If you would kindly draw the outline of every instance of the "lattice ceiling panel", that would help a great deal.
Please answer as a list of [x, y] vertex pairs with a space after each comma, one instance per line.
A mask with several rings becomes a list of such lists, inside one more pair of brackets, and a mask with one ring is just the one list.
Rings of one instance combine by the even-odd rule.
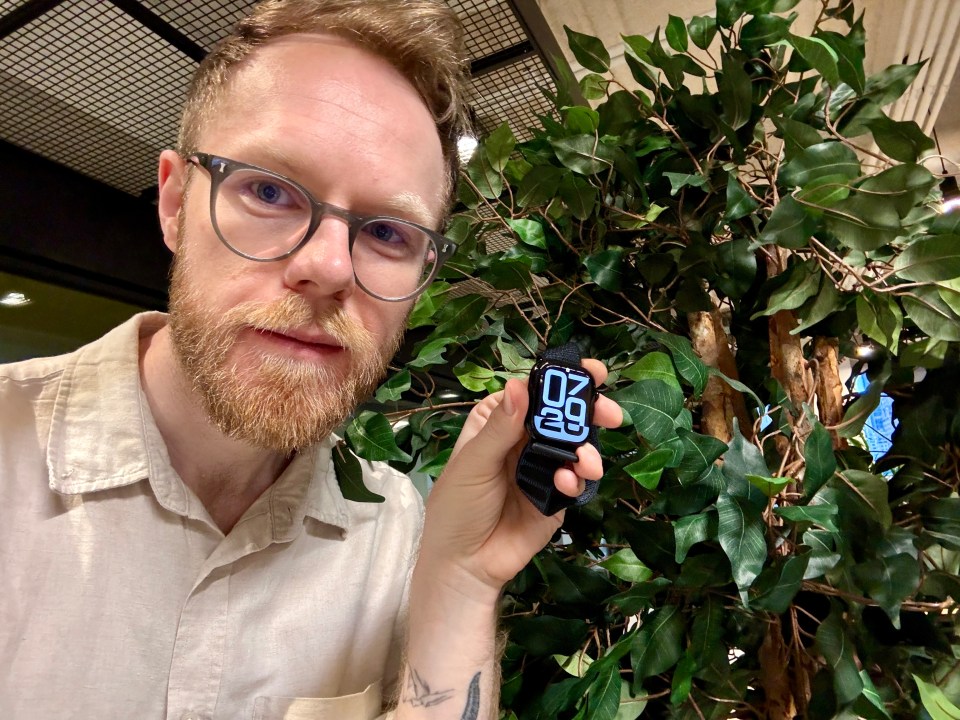
[[110, 3], [95, 0], [76, 0], [58, 6], [0, 42], [0, 135], [11, 142], [134, 195], [155, 184], [155, 156], [175, 139], [180, 106], [195, 64]]
[[[0, 137], [133, 195], [148, 194], [155, 185], [156, 154], [175, 143], [180, 110], [195, 62], [107, 0], [65, 0], [0, 41]], [[551, 111], [539, 88], [553, 88], [553, 80], [539, 56], [529, 56], [521, 61], [474, 78], [474, 107], [482, 135], [507, 120], [519, 138], [527, 137], [526, 127], [536, 122], [536, 114]], [[255, 0], [139, 0], [143, 8], [204, 49], [210, 49], [253, 4]], [[465, 24], [468, 50], [474, 61], [514, 50], [529, 40], [507, 0], [447, 0]], [[28, 0], [0, 0], [0, 19], [26, 5]]]

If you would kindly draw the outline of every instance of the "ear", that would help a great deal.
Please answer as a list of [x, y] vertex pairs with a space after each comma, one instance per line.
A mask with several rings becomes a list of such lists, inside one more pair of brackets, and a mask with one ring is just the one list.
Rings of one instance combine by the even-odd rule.
[[179, 228], [178, 219], [183, 200], [183, 190], [186, 177], [186, 163], [174, 150], [165, 150], [160, 153], [158, 164], [158, 211], [161, 230], [163, 234], [165, 244], [172, 252], [176, 252], [179, 240], [178, 235]]

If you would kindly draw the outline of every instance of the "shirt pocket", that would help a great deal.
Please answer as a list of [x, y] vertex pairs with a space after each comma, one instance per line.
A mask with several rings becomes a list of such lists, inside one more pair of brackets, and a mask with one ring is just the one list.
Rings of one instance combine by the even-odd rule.
[[381, 711], [381, 685], [379, 681], [368, 686], [364, 691], [349, 695], [325, 698], [276, 697], [263, 696], [255, 699], [254, 704], [253, 720], [373, 720], [378, 717]]

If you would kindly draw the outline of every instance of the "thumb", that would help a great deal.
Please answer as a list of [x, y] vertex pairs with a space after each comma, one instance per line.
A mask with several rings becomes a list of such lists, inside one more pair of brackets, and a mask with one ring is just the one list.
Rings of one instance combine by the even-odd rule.
[[506, 384], [499, 404], [493, 409], [482, 428], [461, 449], [457, 456], [457, 463], [476, 476], [488, 476], [502, 471], [504, 463], [512, 450], [526, 438], [524, 423], [528, 403], [528, 399], [525, 385], [517, 379], [510, 379]]

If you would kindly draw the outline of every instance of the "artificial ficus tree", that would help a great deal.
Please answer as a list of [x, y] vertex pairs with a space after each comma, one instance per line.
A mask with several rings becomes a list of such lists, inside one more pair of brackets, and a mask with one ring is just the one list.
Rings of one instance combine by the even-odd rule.
[[[573, 339], [612, 370], [604, 391], [627, 412], [625, 427], [600, 434], [608, 468], [595, 501], [567, 513], [563, 531], [506, 590], [502, 614], [511, 639], [504, 658], [503, 712], [507, 718], [607, 720], [650, 717], [958, 717], [960, 646], [956, 624], [960, 592], [960, 451], [960, 216], [939, 213], [940, 177], [923, 160], [935, 146], [915, 123], [892, 120], [884, 111], [915, 79], [920, 66], [893, 66], [870, 78], [863, 73], [865, 32], [851, 1], [823, 0], [812, 33], [794, 34], [796, 0], [718, 0], [714, 17], [670, 18], [662, 33], [623, 37], [634, 85], [621, 87], [609, 73], [609, 54], [598, 39], [567, 30], [572, 52], [589, 72], [578, 85], [592, 106], [575, 105], [562, 89], [530, 141], [518, 143], [507, 126], [488, 136], [466, 168], [460, 194], [462, 209], [448, 233], [462, 248], [410, 317], [422, 337], [413, 356], [377, 393], [382, 402], [404, 401], [394, 413], [363, 413], [346, 432], [355, 454], [439, 474], [471, 401], [444, 403], [432, 390], [429, 370], [450, 364], [465, 390], [478, 396], [528, 372], [537, 350]], [[874, 459], [859, 435], [882, 395], [892, 397], [896, 430], [890, 450]], [[865, 372], [866, 391], [850, 393], [851, 378]], [[503, 235], [516, 241], [508, 250], [492, 250]], [[352, 455], [344, 451], [339, 462], [347, 478]]]

